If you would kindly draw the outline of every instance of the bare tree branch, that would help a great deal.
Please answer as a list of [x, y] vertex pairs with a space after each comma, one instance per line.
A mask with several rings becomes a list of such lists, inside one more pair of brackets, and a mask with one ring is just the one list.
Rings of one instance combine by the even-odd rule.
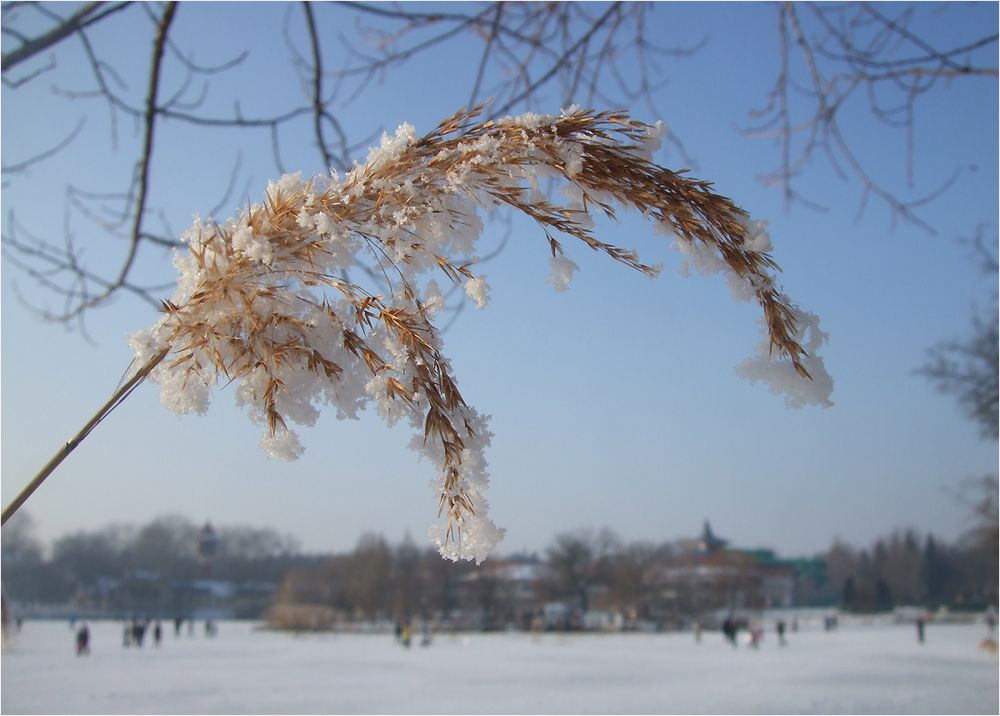
[[504, 115], [520, 102], [528, 98], [538, 89], [551, 79], [564, 67], [566, 62], [589, 41], [612, 16], [618, 14], [621, 10], [621, 2], [615, 2], [594, 22], [588, 30], [561, 55], [559, 59], [552, 64], [547, 72], [527, 86], [523, 92], [510, 99], [501, 106], [491, 111], [490, 117], [498, 117]]
[[[177, 4], [173, 2], [167, 4], [157, 26], [150, 67], [150, 73], [143, 117], [143, 143], [136, 169], [135, 195], [130, 190], [126, 203], [127, 209], [122, 216], [131, 215], [132, 221], [129, 236], [129, 248], [115, 279], [111, 280], [104, 279], [80, 266], [72, 247], [68, 245], [63, 259], [56, 258], [50, 248], [41, 243], [33, 250], [17, 242], [12, 236], [4, 237], [4, 242], [24, 255], [40, 259], [58, 272], [67, 273], [74, 277], [68, 288], [57, 290], [67, 297], [67, 307], [63, 314], [54, 314], [46, 317], [64, 320], [75, 318], [87, 310], [103, 303], [119, 289], [129, 290], [152, 302], [152, 297], [129, 282], [129, 276], [141, 243], [147, 236], [142, 227], [147, 208], [158, 100], [163, 58], [169, 31], [177, 10]], [[41, 273], [28, 271], [30, 275], [51, 290], [56, 288]], [[114, 97], [104, 82], [99, 66], [95, 63], [95, 69], [110, 102], [114, 102]], [[94, 282], [102, 289], [92, 294], [87, 286]]]
[[2, 78], [3, 85], [13, 89], [16, 89], [32, 81], [38, 77], [57, 68], [54, 59], [50, 58], [46, 64], [36, 69], [24, 76], [16, 79], [10, 79], [6, 76]]
[[[997, 297], [994, 292], [992, 308], [986, 312], [973, 312], [971, 329], [966, 337], [943, 340], [929, 350], [927, 362], [917, 371], [933, 382], [939, 390], [954, 397], [965, 414], [977, 424], [983, 438], [997, 440], [1000, 436], [1000, 346]], [[998, 257], [995, 249], [989, 248], [983, 238], [983, 228], [979, 227], [971, 243], [974, 257], [983, 273], [991, 278], [995, 288], [998, 271]]]
[[74, 33], [107, 17], [127, 7], [129, 3], [125, 2], [108, 5], [102, 2], [89, 2], [47, 33], [24, 43], [18, 48], [0, 57], [0, 70], [5, 71], [11, 69], [20, 63], [53, 46]]
[[[801, 203], [815, 209], [825, 208], [796, 190], [797, 178], [818, 153], [824, 154], [835, 171], [843, 177], [855, 180], [862, 189], [859, 216], [872, 197], [889, 208], [894, 221], [897, 217], [932, 234], [935, 230], [919, 216], [918, 209], [942, 195], [958, 179], [959, 171], [913, 199], [905, 197], [874, 176], [837, 120], [842, 109], [859, 90], [867, 94], [869, 111], [877, 121], [905, 133], [907, 186], [915, 186], [914, 154], [916, 102], [941, 80], [997, 76], [997, 67], [957, 60], [998, 42], [995, 32], [942, 51], [908, 28], [913, 8], [908, 8], [893, 19], [868, 4], [821, 6], [784, 3], [778, 6], [779, 74], [763, 108], [750, 114], [761, 123], [744, 131], [748, 136], [779, 139], [779, 166], [761, 179], [781, 186], [786, 204]], [[789, 50], [793, 46], [808, 78], [808, 86], [800, 86], [792, 80], [794, 59]], [[805, 96], [808, 113], [800, 121], [793, 118], [793, 97]], [[798, 9], [808, 8], [810, 18], [816, 22], [820, 34], [815, 38], [806, 30]]]
[[[322, 88], [323, 74], [323, 69], [320, 43], [318, 37], [314, 18], [310, 2], [303, 2], [302, 7], [304, 12], [309, 35], [312, 58], [312, 97], [313, 127], [318, 148], [323, 157], [324, 167], [328, 169], [334, 165], [334, 159], [328, 148], [323, 132], [323, 120], [328, 116], [323, 103], [323, 92]], [[347, 161], [337, 163], [343, 166]]]
[[504, 7], [504, 2], [497, 2], [495, 5], [495, 11], [490, 33], [484, 48], [468, 102], [469, 107], [474, 106], [479, 98], [479, 92], [492, 47], [497, 36]]
[[53, 156], [70, 144], [79, 134], [86, 122], [86, 118], [81, 118], [69, 135], [54, 146], [42, 152], [22, 161], [0, 167], [0, 173], [5, 174], [11, 174], [21, 172], [27, 169], [31, 166], [48, 158]]

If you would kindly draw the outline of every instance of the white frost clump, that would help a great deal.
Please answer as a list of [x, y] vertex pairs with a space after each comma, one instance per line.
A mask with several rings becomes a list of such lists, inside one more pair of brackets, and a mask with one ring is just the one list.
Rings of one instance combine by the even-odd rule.
[[809, 354], [802, 359], [803, 366], [809, 373], [813, 380], [804, 380], [788, 360], [775, 360], [770, 354], [770, 340], [766, 333], [758, 348], [757, 355], [747, 359], [737, 366], [736, 371], [739, 376], [753, 382], [762, 381], [776, 394], [784, 394], [786, 407], [799, 408], [811, 405], [829, 407], [833, 405], [830, 399], [833, 388], [833, 380], [818, 353], [820, 347], [826, 343], [828, 335], [820, 329], [818, 316], [801, 310], [793, 306], [797, 329], [796, 339]]
[[232, 238], [232, 247], [254, 261], [270, 265], [273, 255], [273, 250], [270, 242], [265, 236], [255, 235], [252, 228], [244, 226], [234, 232]]
[[160, 400], [163, 407], [179, 415], [190, 414], [206, 414], [210, 404], [211, 392], [215, 381], [209, 376], [202, 373], [187, 375], [180, 373], [163, 372], [157, 374], [157, 378], [162, 375]]
[[771, 251], [773, 247], [770, 236], [767, 230], [768, 221], [759, 220], [761, 221], [754, 220], [749, 217], [745, 217], [742, 223], [746, 230], [746, 236], [744, 240], [744, 246], [747, 250], [759, 253], [766, 253]]
[[[489, 519], [469, 519], [464, 523], [461, 541], [454, 538], [448, 539], [446, 527], [439, 523], [433, 524], [428, 533], [437, 545], [441, 555], [454, 561], [461, 559], [472, 560], [478, 565], [483, 562], [503, 538], [506, 530], [498, 527]], [[473, 500], [474, 507], [478, 510], [484, 509], [484, 503]]]
[[550, 271], [548, 279], [548, 283], [558, 292], [565, 292], [568, 288], [572, 280], [574, 273], [580, 268], [577, 264], [563, 255], [560, 255], [550, 258]]
[[551, 123], [554, 117], [553, 115], [528, 112], [519, 115], [507, 115], [498, 122], [504, 124], [508, 123], [520, 127], [527, 129], [536, 129], [541, 126]]
[[416, 140], [415, 128], [410, 123], [403, 123], [397, 128], [395, 136], [391, 137], [383, 131], [379, 148], [370, 148], [366, 166], [369, 170], [375, 169], [394, 160], [409, 146]]
[[260, 441], [261, 448], [272, 458], [290, 461], [296, 460], [303, 454], [304, 449], [296, 433], [282, 428], [273, 435], [265, 434]]
[[580, 143], [573, 141], [561, 141], [556, 147], [556, 151], [561, 160], [563, 161], [566, 174], [573, 176], [580, 173], [583, 169], [583, 148]]
[[484, 309], [489, 301], [489, 286], [482, 275], [467, 281], [464, 286], [465, 291], [468, 297], [474, 301], [478, 309]]
[[666, 133], [666, 126], [662, 120], [658, 120], [655, 124], [647, 130], [646, 134], [641, 143], [640, 155], [647, 159], [651, 159], [653, 153], [661, 147], [662, 139]]
[[[443, 515], [430, 528], [429, 533], [443, 556], [455, 560], [462, 559], [473, 560], [478, 564], [485, 560], [505, 534], [505, 529], [498, 527], [487, 517], [489, 506], [485, 496], [489, 483], [485, 450], [489, 446], [492, 435], [488, 428], [488, 419], [471, 410], [468, 418], [475, 433], [466, 433], [465, 442], [467, 447], [463, 450], [458, 484], [471, 501], [473, 510], [462, 517], [459, 523], [451, 526], [452, 534], [448, 533], [449, 525]], [[436, 491], [442, 494], [449, 494], [442, 477], [432, 483]]]
[[715, 249], [699, 241], [678, 237], [673, 244], [687, 260], [682, 266], [681, 273], [686, 276], [689, 274], [688, 262], [690, 262], [701, 275], [709, 275], [728, 270], [728, 265]]

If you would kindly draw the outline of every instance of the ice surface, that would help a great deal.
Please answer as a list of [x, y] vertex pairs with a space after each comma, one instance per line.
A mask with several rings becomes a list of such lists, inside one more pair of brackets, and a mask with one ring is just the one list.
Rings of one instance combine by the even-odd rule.
[[759, 651], [727, 646], [719, 633], [705, 632], [700, 646], [690, 634], [545, 635], [513, 634], [438, 634], [430, 647], [401, 648], [390, 635], [337, 634], [298, 636], [256, 630], [252, 623], [223, 622], [217, 638], [175, 636], [169, 624], [161, 648], [122, 648], [120, 622], [92, 622], [91, 655], [75, 657], [73, 633], [65, 622], [28, 622], [3, 646], [1, 709], [8, 713], [651, 713], [998, 713], [998, 658], [978, 648], [985, 633], [983, 626], [928, 624], [926, 643], [918, 645], [913, 625], [848, 625], [828, 634], [814, 627], [788, 634], [788, 647], [780, 648], [771, 629]]

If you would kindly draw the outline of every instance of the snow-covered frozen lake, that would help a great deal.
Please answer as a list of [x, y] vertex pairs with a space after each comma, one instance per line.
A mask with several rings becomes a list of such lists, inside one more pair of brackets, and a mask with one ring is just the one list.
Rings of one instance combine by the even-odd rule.
[[119, 622], [92, 623], [91, 655], [76, 657], [73, 636], [66, 622], [28, 622], [2, 648], [0, 709], [6, 714], [27, 713], [666, 713], [998, 713], [998, 658], [980, 649], [984, 626], [928, 624], [926, 642], [918, 645], [913, 625], [842, 625], [837, 633], [811, 629], [790, 633], [788, 646], [780, 648], [771, 630], [758, 651], [727, 646], [719, 633], [706, 632], [700, 645], [688, 634], [557, 635], [501, 634], [438, 635], [430, 647], [401, 648], [389, 635], [291, 635], [256, 630], [253, 623], [224, 622], [213, 641], [199, 633], [175, 638], [169, 625], [161, 648], [123, 649]]

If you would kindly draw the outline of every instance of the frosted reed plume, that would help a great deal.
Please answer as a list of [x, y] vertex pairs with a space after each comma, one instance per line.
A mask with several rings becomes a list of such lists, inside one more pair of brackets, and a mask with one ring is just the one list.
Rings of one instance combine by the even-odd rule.
[[[175, 257], [179, 286], [156, 326], [131, 337], [138, 364], [145, 365], [169, 351], [149, 376], [161, 385], [163, 405], [180, 413], [206, 411], [211, 391], [219, 382], [236, 382], [236, 399], [264, 429], [261, 445], [270, 456], [295, 460], [303, 448], [288, 423], [312, 425], [323, 402], [334, 405], [340, 417], [354, 417], [370, 402], [390, 424], [405, 418], [418, 431], [412, 445], [437, 465], [438, 518], [431, 531], [445, 557], [483, 560], [504, 534], [489, 518], [485, 492], [488, 482], [484, 452], [491, 437], [486, 419], [462, 399], [433, 320], [444, 299], [434, 274], [461, 285], [478, 307], [487, 304], [489, 286], [474, 270], [476, 242], [483, 227], [476, 211], [506, 204], [537, 221], [552, 250], [552, 285], [564, 289], [577, 266], [565, 255], [561, 239], [572, 238], [650, 277], [659, 272], [630, 251], [599, 241], [592, 232], [591, 211], [615, 216], [615, 207], [635, 208], [673, 236], [676, 246], [701, 270], [726, 270], [737, 293], [760, 304], [767, 333], [760, 357], [740, 367], [744, 374], [790, 392], [789, 404], [827, 404], [832, 384], [815, 352], [824, 338], [813, 316], [800, 311], [776, 288], [770, 242], [763, 225], [704, 183], [657, 166], [649, 158], [657, 142], [657, 128], [631, 119], [626, 113], [570, 109], [559, 115], [530, 114], [477, 124], [478, 107], [452, 116], [423, 138], [405, 124], [344, 177], [287, 175], [268, 186], [264, 200], [223, 223], [197, 220], [182, 236], [189, 250]], [[347, 270], [362, 256], [377, 266], [377, 279], [365, 286], [345, 279]], [[552, 203], [538, 192], [539, 181], [555, 177], [563, 181], [566, 204]]]

